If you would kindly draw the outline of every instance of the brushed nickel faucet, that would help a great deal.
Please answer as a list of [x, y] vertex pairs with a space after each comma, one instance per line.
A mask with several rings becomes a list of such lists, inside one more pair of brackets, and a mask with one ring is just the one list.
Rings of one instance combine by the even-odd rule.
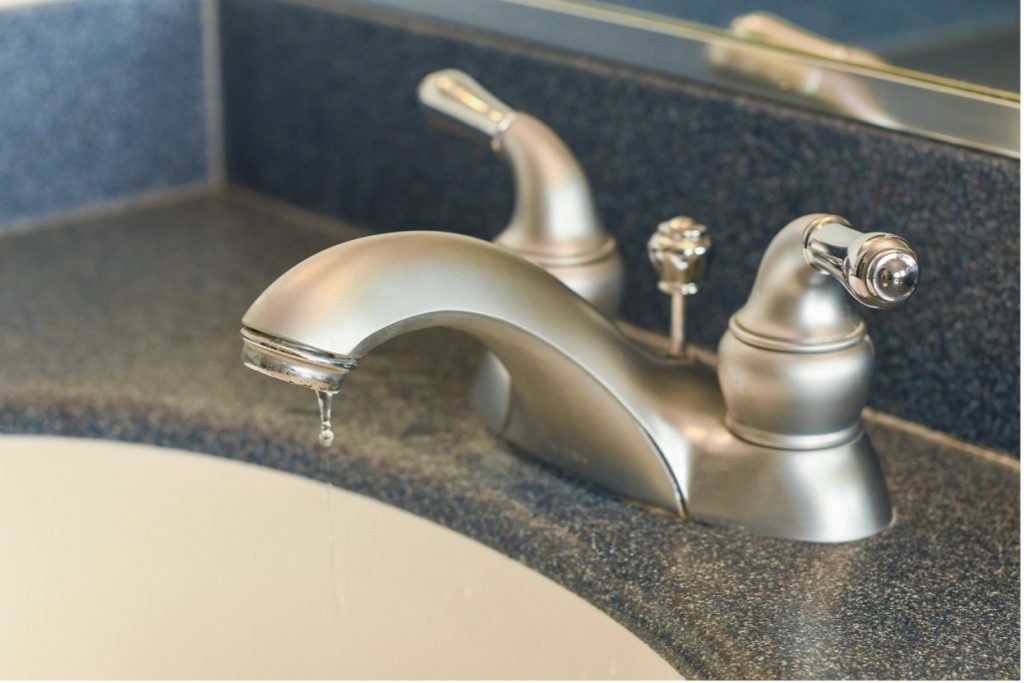
[[904, 240], [884, 233], [859, 233], [838, 216], [816, 214], [793, 221], [776, 236], [766, 253], [748, 302], [734, 315], [720, 346], [717, 370], [695, 358], [658, 356], [630, 340], [596, 309], [547, 272], [512, 251], [484, 241], [448, 233], [410, 232], [366, 237], [329, 248], [295, 266], [264, 291], [243, 317], [243, 360], [251, 369], [319, 391], [334, 393], [367, 352], [398, 334], [431, 327], [450, 327], [474, 335], [502, 362], [514, 388], [497, 432], [539, 458], [580, 475], [630, 499], [657, 506], [684, 517], [743, 526], [756, 533], [809, 541], [840, 542], [867, 537], [888, 525], [892, 514], [882, 472], [860, 421], [873, 363], [873, 349], [863, 323], [848, 304], [851, 297], [870, 307], [889, 308], [907, 299], [917, 286], [917, 258]]
[[[755, 533], [805, 541], [844, 542], [871, 536], [893, 519], [883, 475], [861, 421], [875, 356], [863, 322], [850, 306], [851, 298], [870, 308], [892, 308], [911, 296], [918, 284], [918, 261], [908, 242], [892, 234], [859, 232], [838, 215], [814, 214], [794, 220], [777, 234], [764, 256], [748, 301], [732, 318], [719, 346], [717, 367], [685, 351], [684, 298], [697, 291], [711, 245], [704, 227], [683, 216], [663, 223], [647, 245], [662, 291], [673, 297], [673, 324], [669, 352], [656, 352], [625, 335], [602, 311], [557, 277], [509, 246], [442, 232], [407, 232], [366, 237], [326, 249], [290, 269], [259, 296], [242, 319], [243, 363], [259, 372], [330, 395], [339, 391], [347, 374], [376, 346], [399, 334], [430, 327], [450, 327], [473, 335], [483, 343], [507, 377], [503, 395], [475, 407], [490, 429], [538, 458], [594, 482], [626, 498], [696, 520], [742, 526]], [[505, 126], [504, 146], [525, 115], [508, 116], [507, 109], [454, 77], [449, 83], [425, 81], [420, 92], [438, 111], [454, 111], [494, 138]], [[546, 168], [540, 177], [557, 177], [545, 163], [574, 167], [567, 149], [565, 155], [518, 151], [517, 184], [533, 183], [527, 158]], [[577, 195], [577, 207], [589, 203], [589, 191]], [[464, 116], [467, 100], [479, 118]]]

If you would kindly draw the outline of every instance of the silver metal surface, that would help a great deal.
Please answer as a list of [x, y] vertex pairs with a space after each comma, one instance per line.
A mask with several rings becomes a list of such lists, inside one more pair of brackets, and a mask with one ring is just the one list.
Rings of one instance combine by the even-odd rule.
[[[768, 83], [781, 90], [821, 102], [829, 109], [853, 118], [889, 128], [901, 129], [903, 125], [884, 110], [862, 78], [817, 64], [793, 61], [786, 53], [772, 54], [745, 45], [717, 42], [709, 46], [708, 59], [711, 64], [727, 73]], [[736, 35], [763, 44], [769, 44], [838, 61], [878, 68], [891, 68], [884, 60], [865, 50], [831, 41], [765, 12], [755, 12], [735, 17], [728, 29]]]
[[494, 241], [521, 254], [554, 274], [608, 315], [616, 314], [621, 299], [623, 282], [623, 268], [615, 240], [603, 227], [595, 209], [586, 176], [568, 147], [549, 127], [529, 114], [514, 110], [493, 95], [466, 73], [453, 69], [445, 69], [427, 75], [419, 85], [418, 96], [431, 121], [451, 130], [460, 130], [485, 141], [511, 167], [516, 185], [515, 209], [510, 223]]
[[712, 243], [705, 226], [686, 216], [678, 216], [660, 224], [647, 244], [648, 255], [659, 277], [658, 289], [671, 296], [671, 318], [669, 356], [681, 356], [685, 354], [685, 297], [696, 294], [703, 279]]
[[[348, 4], [395, 11], [508, 36], [563, 50], [649, 69], [721, 88], [849, 117], [879, 126], [1015, 157], [1020, 157], [1020, 98], [1018, 94], [893, 66], [827, 56], [703, 25], [649, 13], [577, 0], [349, 0], [300, 0], [329, 10]], [[717, 67], [710, 58], [719, 49], [741, 49], [748, 63], [770, 65], [772, 70], [793, 73], [797, 79], [752, 78], [738, 70]], [[822, 84], [813, 98], [795, 84], [814, 85], [814, 81], [800, 81], [799, 74], [817, 73]]]
[[915, 291], [918, 274], [916, 256], [904, 239], [884, 233], [860, 233], [839, 215], [815, 214], [791, 222], [775, 238], [766, 251], [748, 301], [730, 320], [730, 326], [719, 345], [719, 381], [728, 406], [726, 421], [732, 432], [751, 442], [777, 448], [820, 449], [847, 442], [862, 430], [860, 414], [867, 400], [875, 353], [863, 322], [851, 308], [847, 294], [868, 307], [890, 308], [906, 300]]
[[446, 69], [429, 74], [421, 81], [417, 90], [419, 101], [434, 123], [440, 127], [491, 143], [507, 125], [512, 122], [513, 110], [486, 90], [469, 75], [454, 69]]
[[244, 364], [251, 369], [279, 380], [309, 388], [319, 392], [336, 393], [340, 390], [346, 375], [356, 367], [356, 361], [346, 356], [328, 353], [296, 342], [279, 339], [252, 329], [244, 328], [240, 332], [243, 342], [242, 359]]
[[[794, 221], [780, 233], [766, 254], [750, 301], [774, 297], [777, 306], [802, 305], [806, 300], [795, 291], [764, 291], [778, 284], [818, 291], [818, 304], [847, 309], [825, 313], [821, 329], [811, 321], [789, 331], [833, 332], [840, 320], [862, 333], [837, 347], [835, 338], [774, 339], [765, 349], [726, 333], [717, 370], [695, 358], [683, 360], [658, 357], [624, 335], [605, 317], [546, 271], [508, 250], [480, 240], [446, 233], [410, 232], [367, 237], [323, 250], [285, 273], [256, 300], [243, 319], [248, 363], [264, 372], [263, 353], [287, 355], [289, 370], [270, 374], [315, 388], [320, 379], [295, 367], [329, 358], [350, 363], [397, 334], [430, 327], [452, 327], [477, 337], [499, 360], [514, 388], [506, 403], [491, 403], [487, 425], [535, 456], [635, 500], [708, 521], [742, 525], [757, 533], [808, 541], [839, 542], [863, 538], [888, 525], [891, 515], [884, 479], [858, 419], [871, 369], [871, 346], [846, 305], [843, 287], [833, 278], [804, 261], [803, 235], [817, 215]], [[249, 340], [274, 339], [272, 349]], [[808, 406], [803, 414], [789, 409], [797, 402]], [[763, 406], [780, 405], [777, 419]], [[780, 350], [771, 344], [793, 342]]]
[[804, 257], [808, 264], [831, 274], [861, 303], [872, 308], [889, 308], [898, 305], [910, 297], [917, 288], [919, 277], [919, 269], [916, 254], [905, 240], [897, 236], [884, 233], [861, 233], [853, 229], [845, 219], [837, 216], [825, 216], [811, 222], [804, 231]]
[[[472, 334], [482, 341], [508, 371], [513, 389], [504, 414], [493, 413], [490, 425], [530, 452], [628, 496], [682, 514], [681, 498], [667, 465], [642, 424], [633, 418], [630, 403], [640, 404], [634, 379], [656, 371], [642, 369], [646, 362], [604, 316], [549, 273], [507, 249], [481, 240], [445, 233], [408, 232], [362, 238], [321, 251], [284, 274], [256, 300], [243, 319], [244, 326], [266, 336], [298, 342], [336, 357], [356, 359], [398, 334], [429, 327], [446, 326]], [[620, 384], [626, 389], [614, 392], [608, 388]], [[293, 363], [304, 361], [297, 353]]]
[[[510, 165], [516, 185], [515, 209], [509, 225], [495, 238], [495, 242], [513, 250], [542, 267], [609, 317], [617, 316], [623, 292], [624, 268], [615, 240], [604, 229], [598, 217], [585, 174], [564, 142], [545, 124], [526, 113], [515, 111], [462, 71], [447, 68], [427, 75], [418, 86], [418, 97], [430, 120], [441, 127], [489, 144], [492, 150]], [[510, 375], [497, 359], [486, 353], [471, 388], [471, 402], [481, 419], [492, 428], [509, 404], [513, 392]]]

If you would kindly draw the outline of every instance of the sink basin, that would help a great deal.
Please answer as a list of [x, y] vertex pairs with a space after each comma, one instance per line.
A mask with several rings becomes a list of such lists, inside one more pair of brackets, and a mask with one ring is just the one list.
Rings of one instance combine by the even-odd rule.
[[431, 522], [373, 500], [300, 477], [252, 465], [187, 452], [118, 442], [52, 437], [0, 436], [0, 635], [0, 678], [534, 678], [671, 678], [679, 675], [636, 636], [573, 593], [493, 550]]

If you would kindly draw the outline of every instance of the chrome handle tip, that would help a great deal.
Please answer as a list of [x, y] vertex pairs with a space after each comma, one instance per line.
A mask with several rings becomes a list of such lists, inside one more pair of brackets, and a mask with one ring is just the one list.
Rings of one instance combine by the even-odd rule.
[[857, 301], [870, 308], [885, 309], [896, 307], [911, 297], [917, 288], [920, 276], [918, 258], [908, 241], [897, 235], [882, 232], [862, 233], [852, 228], [846, 219], [833, 215], [820, 215], [808, 223], [803, 236], [803, 252], [806, 263], [817, 270], [833, 275]]
[[919, 266], [917, 256], [907, 241], [898, 236], [886, 233], [871, 233], [850, 251], [844, 267], [847, 287], [861, 303], [872, 308], [887, 309], [900, 305], [914, 294], [919, 282]]
[[919, 280], [919, 267], [916, 259], [912, 253], [887, 253], [877, 258], [869, 269], [872, 288], [877, 298], [891, 305], [901, 303], [910, 297], [916, 290]]

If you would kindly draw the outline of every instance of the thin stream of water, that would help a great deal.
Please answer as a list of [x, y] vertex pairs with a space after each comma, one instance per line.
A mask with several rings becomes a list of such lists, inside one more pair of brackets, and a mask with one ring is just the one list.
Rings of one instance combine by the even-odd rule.
[[325, 448], [321, 453], [321, 461], [327, 482], [326, 486], [328, 525], [328, 533], [327, 546], [333, 592], [330, 601], [330, 622], [335, 623], [339, 612], [345, 609], [345, 594], [342, 576], [340, 549], [335, 541], [336, 533], [333, 498], [334, 460], [327, 448], [334, 443], [334, 434], [331, 428], [331, 413], [333, 394], [322, 391], [316, 391], [320, 415], [320, 430], [318, 436], [319, 444]]

